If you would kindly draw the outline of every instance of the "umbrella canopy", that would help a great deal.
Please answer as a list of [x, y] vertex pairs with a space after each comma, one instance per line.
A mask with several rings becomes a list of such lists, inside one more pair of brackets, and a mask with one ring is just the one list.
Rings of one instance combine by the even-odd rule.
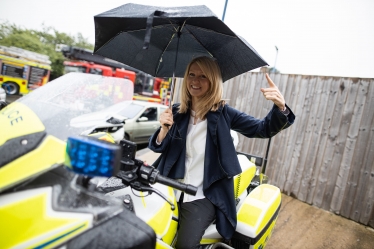
[[242, 38], [237, 35], [210, 10], [205, 5], [180, 7], [161, 7], [132, 4], [127, 4], [94, 16], [95, 28], [95, 46], [94, 53], [123, 63], [156, 77], [182, 77], [189, 62], [194, 58], [200, 56], [214, 57], [219, 64], [224, 81], [256, 68], [268, 65], [254, 49]]

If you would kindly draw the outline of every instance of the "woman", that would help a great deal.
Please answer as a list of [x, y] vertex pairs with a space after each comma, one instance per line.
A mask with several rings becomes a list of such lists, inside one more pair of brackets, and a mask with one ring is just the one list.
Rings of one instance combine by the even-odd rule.
[[198, 187], [196, 196], [176, 194], [180, 205], [180, 220], [176, 248], [197, 248], [206, 228], [216, 219], [216, 228], [223, 238], [230, 239], [235, 230], [237, 221], [234, 196], [233, 177], [241, 172], [241, 170], [230, 133], [230, 128], [248, 137], [268, 138], [288, 127], [294, 122], [295, 116], [285, 103], [283, 96], [267, 74], [266, 76], [270, 87], [261, 89], [265, 98], [274, 102], [274, 106], [264, 120], [256, 119], [229, 106], [222, 99], [223, 90], [220, 68], [215, 60], [207, 57], [199, 57], [192, 60], [187, 67], [183, 81], [181, 93], [181, 103], [173, 105], [172, 110], [168, 109], [160, 116], [161, 126], [150, 139], [148, 147], [155, 152], [162, 154], [156, 165], [161, 174]]

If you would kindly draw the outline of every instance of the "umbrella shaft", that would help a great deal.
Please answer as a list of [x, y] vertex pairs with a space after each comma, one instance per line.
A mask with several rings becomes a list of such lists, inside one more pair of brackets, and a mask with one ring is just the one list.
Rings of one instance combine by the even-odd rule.
[[173, 98], [174, 97], [175, 79], [175, 72], [177, 64], [177, 60], [179, 47], [179, 40], [181, 33], [181, 26], [179, 26], [177, 32], [177, 43], [175, 59], [173, 74], [171, 87], [171, 91], [169, 103], [169, 107], [171, 110]]

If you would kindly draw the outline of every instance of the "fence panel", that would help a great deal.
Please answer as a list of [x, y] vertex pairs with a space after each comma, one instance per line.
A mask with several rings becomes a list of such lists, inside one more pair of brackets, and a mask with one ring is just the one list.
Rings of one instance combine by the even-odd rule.
[[[335, 213], [374, 228], [374, 79], [277, 74], [270, 74], [273, 80], [285, 97], [287, 103], [296, 115], [295, 123], [288, 129], [281, 132], [271, 139], [271, 145], [268, 158], [267, 171], [270, 183], [280, 187], [282, 192], [315, 206]], [[264, 73], [253, 72], [241, 75], [224, 83], [224, 97], [231, 106], [258, 118], [264, 117], [271, 108], [273, 103], [264, 99], [260, 91], [260, 87], [268, 87]], [[238, 151], [263, 156], [265, 155], [268, 139], [249, 139], [239, 135]]]

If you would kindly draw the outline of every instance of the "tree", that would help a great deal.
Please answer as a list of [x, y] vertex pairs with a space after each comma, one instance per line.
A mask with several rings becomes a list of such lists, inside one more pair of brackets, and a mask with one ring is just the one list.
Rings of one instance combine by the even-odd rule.
[[55, 51], [56, 44], [65, 44], [71, 46], [75, 46], [88, 49], [93, 50], [93, 45], [88, 42], [80, 32], [75, 37], [62, 32], [59, 32], [52, 27], [42, 26], [42, 31], [25, 29], [9, 23], [8, 22], [0, 23], [0, 45], [17, 47], [39, 53], [48, 55], [52, 63], [51, 64], [52, 69], [50, 79], [50, 81], [62, 75], [64, 67], [63, 66], [64, 56], [59, 52]]

